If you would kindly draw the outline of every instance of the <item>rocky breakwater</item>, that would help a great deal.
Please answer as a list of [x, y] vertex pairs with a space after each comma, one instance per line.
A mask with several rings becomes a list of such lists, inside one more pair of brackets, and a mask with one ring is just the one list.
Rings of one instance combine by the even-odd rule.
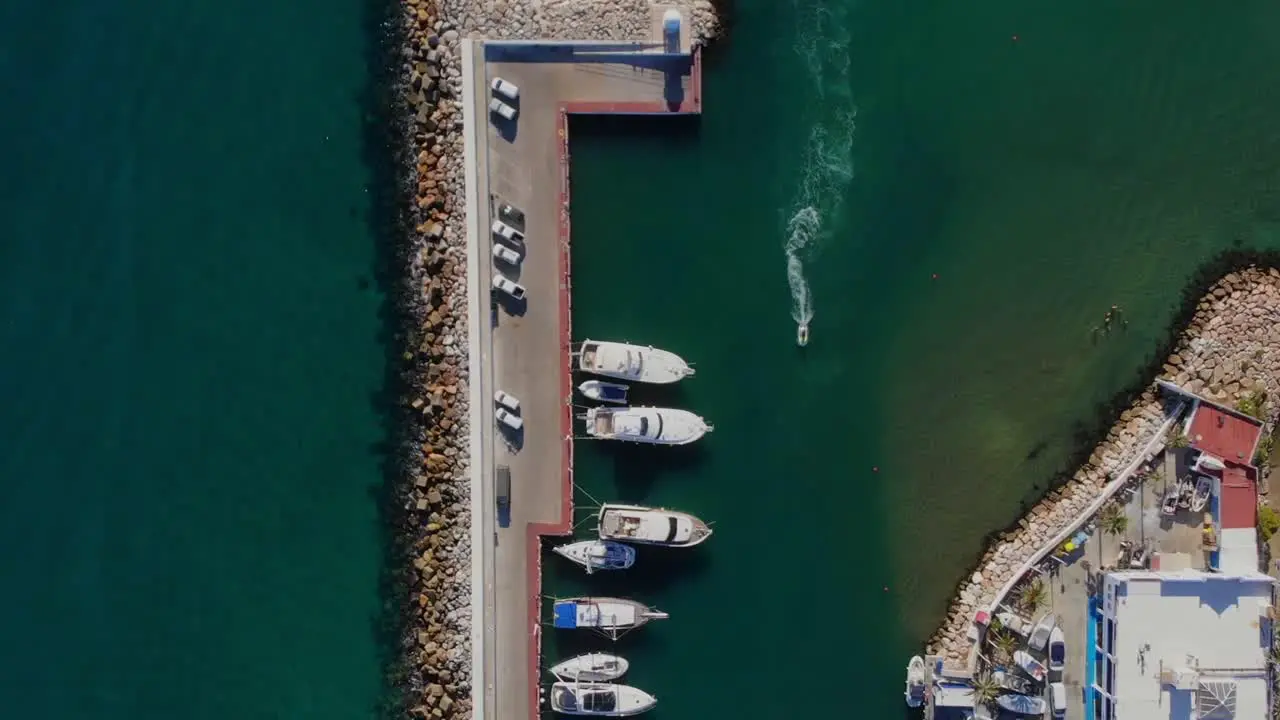
[[[944, 622], [928, 642], [927, 652], [943, 657], [950, 667], [971, 670], [973, 642], [969, 637], [975, 612], [996, 602], [996, 595], [1035, 554], [1065, 530], [1079, 526], [1089, 519], [1086, 513], [1123, 470], [1145, 451], [1150, 455], [1163, 448], [1167, 436], [1158, 434], [1164, 423], [1164, 399], [1154, 383], [1139, 395], [1071, 479], [1038, 502], [1012, 530], [999, 534], [984, 552], [973, 575], [960, 585]], [[1225, 275], [1202, 297], [1159, 377], [1222, 404], [1233, 405], [1260, 389], [1271, 399], [1280, 395], [1280, 270], [1252, 267]], [[1271, 418], [1277, 404], [1269, 402], [1263, 410]]]
[[[463, 115], [460, 47], [462, 37], [501, 39], [564, 39], [642, 41], [649, 38], [653, 16], [648, 0], [401, 0], [399, 22], [398, 105], [404, 116], [402, 181], [406, 194], [401, 224], [412, 229], [405, 272], [407, 310], [416, 321], [405, 337], [407, 403], [414, 421], [405, 461], [413, 470], [403, 496], [407, 518], [399, 544], [410, 566], [402, 570], [408, 610], [402, 641], [404, 671], [396, 675], [410, 717], [463, 718], [471, 714], [471, 582], [467, 301]], [[707, 42], [719, 29], [716, 11], [708, 0], [688, 1], [694, 42]]]

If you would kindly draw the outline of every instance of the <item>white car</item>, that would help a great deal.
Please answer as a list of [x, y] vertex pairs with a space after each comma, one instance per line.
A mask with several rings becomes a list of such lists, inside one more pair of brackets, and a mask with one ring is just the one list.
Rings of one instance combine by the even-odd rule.
[[494, 220], [492, 227], [493, 234], [513, 244], [524, 244], [524, 234], [500, 220]]
[[511, 280], [500, 274], [494, 274], [492, 281], [494, 289], [499, 290], [506, 293], [516, 300], [524, 300], [526, 293], [525, 287]]
[[495, 412], [495, 416], [498, 421], [512, 430], [519, 431], [523, 428], [523, 422], [522, 418], [510, 412], [504, 408], [498, 408]]
[[1051, 712], [1053, 717], [1058, 719], [1065, 718], [1067, 702], [1067, 694], [1064, 683], [1060, 682], [1054, 682], [1049, 685], [1049, 696]]
[[514, 84], [499, 77], [495, 77], [491, 83], [491, 87], [494, 92], [512, 101], [518, 100], [519, 88]]
[[511, 106], [504, 103], [499, 99], [495, 98], [491, 102], [489, 106], [490, 111], [509, 121], [513, 121], [517, 113], [516, 109]]
[[504, 245], [495, 243], [492, 252], [494, 258], [499, 261], [507, 264], [513, 266], [519, 265], [521, 258], [520, 254], [514, 250]]
[[1061, 628], [1055, 626], [1049, 634], [1047, 656], [1048, 654], [1048, 667], [1051, 672], [1060, 672], [1064, 670], [1065, 666], [1065, 637]]
[[495, 402], [500, 406], [514, 413], [519, 413], [520, 409], [520, 404], [518, 399], [514, 396], [502, 390], [498, 390], [495, 394]]

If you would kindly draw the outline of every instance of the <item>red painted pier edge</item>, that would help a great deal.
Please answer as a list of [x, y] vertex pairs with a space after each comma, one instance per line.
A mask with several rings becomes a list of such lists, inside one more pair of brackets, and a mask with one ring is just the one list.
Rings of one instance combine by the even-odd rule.
[[569, 150], [568, 116], [572, 114], [669, 114], [701, 112], [701, 47], [694, 47], [691, 74], [691, 98], [686, 99], [674, 110], [662, 101], [640, 102], [574, 102], [558, 104], [556, 125], [560, 179], [559, 257], [558, 261], [560, 278], [559, 303], [562, 360], [560, 370], [560, 384], [564, 394], [564, 408], [561, 416], [563, 477], [562, 481], [560, 523], [536, 523], [527, 525], [527, 586], [529, 594], [529, 685], [530, 719], [536, 720], [540, 715], [541, 633], [542, 598], [541, 589], [541, 537], [545, 535], [568, 535], [573, 530], [573, 416], [571, 304]]

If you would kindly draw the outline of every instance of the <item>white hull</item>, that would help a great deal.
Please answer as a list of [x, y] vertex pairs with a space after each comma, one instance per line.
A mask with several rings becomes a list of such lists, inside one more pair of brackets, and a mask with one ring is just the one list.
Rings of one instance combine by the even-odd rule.
[[907, 668], [906, 683], [904, 694], [906, 703], [909, 707], [916, 708], [920, 707], [924, 704], [926, 683], [925, 682], [925, 662], [920, 656], [913, 656]]
[[603, 504], [600, 509], [598, 517], [598, 534], [601, 539], [630, 543], [675, 547], [690, 547], [703, 543], [713, 532], [707, 524], [691, 514], [659, 508], [612, 504]]
[[629, 663], [625, 658], [607, 653], [590, 653], [574, 657], [559, 663], [550, 668], [550, 672], [560, 678], [591, 682], [607, 682], [621, 678], [629, 670]]
[[624, 717], [642, 713], [652, 708], [657, 702], [656, 698], [646, 692], [630, 686], [604, 683], [579, 683], [557, 682], [552, 685], [550, 696], [551, 709], [559, 713], [570, 715], [588, 715], [606, 717]]
[[1043, 698], [1017, 694], [1006, 694], [997, 698], [996, 703], [1002, 708], [1010, 712], [1025, 715], [1036, 716], [1043, 715], [1048, 707]]
[[689, 411], [669, 408], [635, 407], [605, 408], [605, 407], [591, 408], [585, 415], [587, 434], [592, 437], [649, 444], [670, 445], [682, 445], [694, 442], [713, 429], [703, 418]]
[[605, 342], [586, 340], [581, 345], [578, 366], [581, 371], [612, 378], [654, 384], [669, 384], [693, 375], [694, 371], [685, 360], [673, 353], [655, 348], [616, 342]]
[[617, 404], [626, 404], [629, 389], [626, 385], [595, 380], [590, 380], [582, 383], [578, 386], [578, 390], [583, 396], [594, 401]]
[[635, 548], [616, 542], [601, 539], [581, 541], [555, 547], [553, 551], [583, 567], [589, 574], [599, 570], [623, 570], [631, 567], [635, 563], [636, 553]]
[[667, 613], [652, 609], [637, 601], [619, 598], [601, 597], [581, 597], [555, 601], [553, 612], [553, 623], [555, 627], [563, 629], [593, 629], [602, 631], [608, 634], [615, 634], [642, 626], [651, 620], [668, 618]]

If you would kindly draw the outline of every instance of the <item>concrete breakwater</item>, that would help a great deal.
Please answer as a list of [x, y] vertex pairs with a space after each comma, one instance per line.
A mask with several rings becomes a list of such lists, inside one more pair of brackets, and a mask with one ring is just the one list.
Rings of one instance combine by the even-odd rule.
[[[959, 670], [972, 669], [973, 643], [969, 636], [975, 611], [988, 608], [1030, 558], [1063, 530], [1080, 523], [1117, 474], [1142, 456], [1164, 447], [1164, 437], [1157, 437], [1164, 420], [1164, 408], [1154, 382], [1121, 414], [1117, 423], [1067, 483], [1054, 490], [1028, 511], [1015, 528], [998, 535], [983, 554], [972, 577], [961, 583], [944, 622], [928, 642], [927, 651], [943, 658], [949, 667]], [[1196, 304], [1194, 313], [1157, 377], [1230, 407], [1259, 389], [1269, 398], [1264, 410], [1272, 418], [1280, 388], [1280, 269], [1251, 267], [1222, 276]]]
[[[398, 18], [403, 45], [397, 57], [397, 110], [403, 113], [401, 225], [411, 230], [404, 274], [407, 310], [416, 322], [405, 332], [404, 360], [410, 369], [405, 400], [412, 423], [402, 462], [410, 470], [401, 489], [407, 518], [397, 543], [407, 566], [400, 570], [404, 618], [399, 669], [394, 678], [403, 708], [411, 717], [462, 718], [472, 714], [472, 629], [471, 464], [468, 373], [469, 322], [485, 320], [468, 317], [461, 47], [462, 38], [611, 40], [641, 42], [649, 39], [654, 16], [646, 0], [615, 2], [572, 0], [401, 0]], [[689, 5], [694, 42], [708, 41], [718, 29], [715, 11], [707, 0], [697, 0]]]

